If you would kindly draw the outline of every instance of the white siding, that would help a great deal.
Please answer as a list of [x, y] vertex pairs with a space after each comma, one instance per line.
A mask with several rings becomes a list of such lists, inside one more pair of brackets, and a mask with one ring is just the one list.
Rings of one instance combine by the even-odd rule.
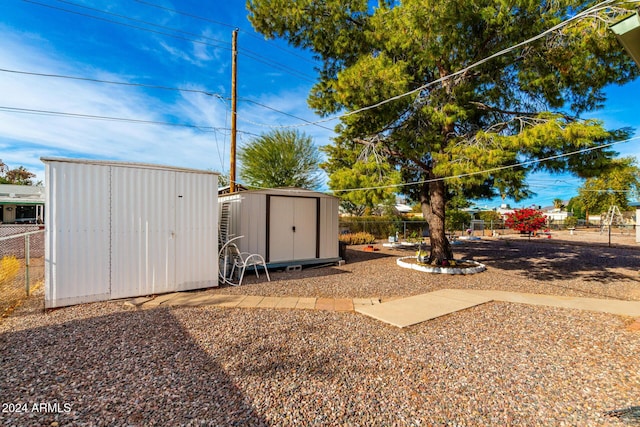
[[164, 293], [175, 289], [175, 268], [176, 262], [175, 233], [176, 213], [175, 188], [176, 172], [163, 170], [155, 170], [115, 167], [112, 173], [113, 192], [112, 201], [112, 230], [111, 234], [113, 258], [112, 263], [112, 298], [122, 298], [140, 295]]
[[46, 199], [45, 280], [45, 301], [47, 308], [108, 299], [110, 292], [110, 235], [109, 210], [110, 168], [106, 166], [94, 166], [79, 164], [69, 167], [64, 164], [46, 164], [45, 181], [47, 185]]
[[338, 237], [339, 233], [338, 208], [338, 199], [325, 197], [320, 199], [320, 258], [336, 258], [339, 256]]
[[217, 286], [217, 175], [207, 172], [147, 165], [55, 159], [43, 159], [46, 166], [47, 202], [47, 235], [45, 253], [45, 306], [54, 307], [84, 302], [147, 295], [180, 290]]
[[187, 290], [218, 286], [218, 242], [217, 189], [217, 176], [208, 174], [183, 173], [177, 176], [176, 189], [177, 187], [175, 235], [176, 258], [180, 260], [176, 265], [175, 290]]

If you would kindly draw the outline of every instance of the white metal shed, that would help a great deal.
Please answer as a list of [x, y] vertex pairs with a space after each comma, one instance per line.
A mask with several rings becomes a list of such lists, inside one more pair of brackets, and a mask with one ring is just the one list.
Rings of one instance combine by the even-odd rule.
[[71, 159], [41, 158], [45, 165], [46, 200], [45, 275], [45, 306], [49, 308], [81, 303], [218, 286], [217, 242], [218, 238], [217, 193], [217, 174], [207, 171], [134, 163]]
[[228, 232], [231, 237], [244, 236], [238, 243], [239, 249], [244, 252], [257, 253], [264, 257], [269, 267], [339, 262], [338, 223], [338, 212], [339, 198], [322, 193], [296, 188], [279, 188], [264, 190], [246, 191], [230, 194], [220, 195], [218, 201], [220, 207], [226, 204], [229, 210], [228, 217]]

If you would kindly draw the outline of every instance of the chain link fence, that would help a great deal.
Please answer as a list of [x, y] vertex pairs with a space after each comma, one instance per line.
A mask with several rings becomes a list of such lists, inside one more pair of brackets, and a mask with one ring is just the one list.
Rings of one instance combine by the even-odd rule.
[[0, 225], [0, 317], [4, 317], [33, 291], [44, 284], [44, 231], [41, 226], [17, 225]]
[[[397, 234], [400, 239], [421, 239], [428, 227], [428, 223], [423, 220], [414, 220], [408, 221], [402, 220], [392, 221], [376, 220], [378, 221], [366, 220], [362, 220], [356, 217], [341, 218], [339, 222], [340, 233], [346, 233], [367, 232], [379, 239], [386, 239]], [[465, 223], [452, 230], [447, 230], [448, 234], [461, 236], [467, 234], [470, 229], [474, 235], [480, 236], [484, 235], [489, 236], [494, 235], [494, 232], [501, 234], [508, 234], [513, 231], [505, 228], [504, 221], [483, 221], [475, 220], [470, 223]]]

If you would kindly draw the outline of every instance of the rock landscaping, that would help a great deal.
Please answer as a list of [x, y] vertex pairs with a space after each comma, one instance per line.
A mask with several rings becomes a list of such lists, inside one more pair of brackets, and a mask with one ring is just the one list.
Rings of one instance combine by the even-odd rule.
[[[162, 307], [142, 309], [118, 301], [82, 305], [43, 312], [42, 294], [33, 297], [0, 322], [0, 387], [3, 405], [0, 425], [144, 426], [149, 425], [232, 425], [271, 426], [308, 425], [417, 426], [558, 425], [625, 426], [624, 415], [640, 404], [639, 331], [631, 326], [636, 320], [600, 313], [507, 303], [488, 303], [404, 329], [395, 328], [354, 312], [294, 309], [195, 307]], [[445, 288], [485, 289], [640, 301], [640, 250], [634, 246], [607, 247], [599, 244], [581, 245], [553, 238], [542, 241], [482, 239], [454, 247], [456, 258], [472, 259], [487, 266], [486, 271], [471, 275], [428, 274], [398, 267], [396, 258], [412, 255], [413, 250], [387, 249], [371, 252], [352, 246], [347, 251], [347, 264], [273, 273], [269, 283], [248, 275], [244, 286], [207, 290], [211, 293], [328, 298], [378, 298], [385, 301]]]

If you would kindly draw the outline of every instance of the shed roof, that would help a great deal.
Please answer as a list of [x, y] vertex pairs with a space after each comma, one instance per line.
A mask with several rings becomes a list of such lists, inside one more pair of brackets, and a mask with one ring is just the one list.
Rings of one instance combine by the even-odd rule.
[[144, 163], [106, 160], [84, 159], [58, 158], [51, 157], [42, 157], [40, 160], [45, 163], [51, 163], [55, 162], [80, 164], [125, 167], [146, 169], [165, 170], [180, 172], [195, 173], [205, 174], [220, 175], [218, 172], [196, 169], [170, 166]]
[[220, 194], [219, 197], [221, 199], [226, 197], [235, 196], [239, 194], [244, 195], [259, 194], [285, 196], [308, 197], [314, 197], [337, 198], [336, 196], [316, 191], [295, 187], [284, 187], [280, 188], [261, 189], [253, 190], [249, 190], [227, 194]]
[[17, 185], [11, 184], [0, 184], [0, 204], [44, 204], [45, 200], [44, 187], [40, 186]]

